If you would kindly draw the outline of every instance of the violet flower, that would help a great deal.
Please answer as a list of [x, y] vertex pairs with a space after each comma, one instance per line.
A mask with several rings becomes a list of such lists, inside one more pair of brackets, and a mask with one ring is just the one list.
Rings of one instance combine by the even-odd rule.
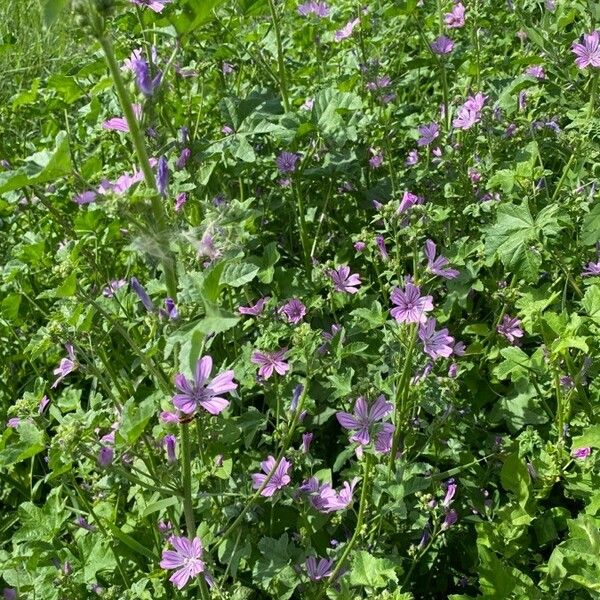
[[340, 42], [345, 39], [351, 36], [355, 27], [360, 24], [360, 19], [356, 18], [348, 22], [340, 29], [335, 32], [334, 37], [334, 42]]
[[313, 437], [313, 433], [309, 432], [302, 434], [302, 444], [301, 449], [302, 453], [307, 454], [309, 451], [310, 447]]
[[184, 192], [180, 192], [176, 197], [175, 202], [174, 209], [176, 212], [180, 212], [182, 210], [188, 199], [187, 194]]
[[136, 5], [149, 8], [156, 13], [161, 13], [165, 6], [174, 0], [130, 0], [130, 2]]
[[502, 323], [498, 325], [497, 329], [498, 333], [502, 335], [512, 344], [515, 342], [516, 338], [520, 338], [523, 337], [524, 333], [520, 326], [521, 326], [521, 322], [518, 318], [514, 317], [514, 318], [504, 314]]
[[176, 569], [169, 579], [180, 591], [186, 585], [189, 579], [194, 577], [203, 572], [205, 567], [204, 563], [201, 559], [203, 551], [202, 544], [200, 538], [196, 537], [191, 541], [185, 537], [172, 536], [169, 541], [175, 550], [163, 550], [160, 565], [162, 569]]
[[433, 310], [432, 296], [421, 296], [419, 287], [409, 282], [406, 285], [404, 291], [397, 287], [393, 288], [390, 298], [395, 307], [391, 309], [390, 314], [398, 323], [425, 323], [427, 320], [427, 312]]
[[213, 364], [212, 356], [207, 355], [197, 361], [194, 379], [189, 381], [181, 372], [175, 376], [175, 385], [180, 392], [171, 398], [174, 406], [186, 414], [193, 414], [200, 406], [212, 415], [217, 415], [227, 408], [230, 402], [219, 395], [235, 390], [238, 385], [233, 381], [234, 371], [230, 370], [224, 371], [209, 381], [208, 379], [212, 370]]
[[449, 507], [453, 500], [457, 489], [457, 485], [453, 480], [449, 480], [446, 489], [446, 493], [444, 498], [442, 502], [442, 506], [446, 508]]
[[575, 63], [579, 69], [583, 69], [589, 66], [600, 67], [600, 31], [595, 31], [583, 35], [583, 43], [573, 42], [572, 47], [572, 51], [577, 57]]
[[268, 301], [271, 298], [267, 296], [260, 299], [253, 305], [249, 306], [242, 306], [238, 307], [238, 312], [243, 315], [256, 316], [260, 315], [263, 311], [265, 305]]
[[130, 281], [131, 287], [138, 297], [148, 312], [152, 312], [154, 309], [154, 305], [152, 301], [146, 291], [136, 278], [132, 277]]
[[441, 357], [447, 358], [451, 355], [453, 350], [454, 338], [448, 335], [448, 330], [445, 328], [439, 331], [435, 331], [436, 319], [430, 317], [426, 323], [420, 325], [418, 335], [423, 344], [425, 353], [435, 360]]
[[142, 57], [131, 60], [131, 67], [135, 75], [136, 84], [141, 92], [148, 97], [152, 96], [157, 86], [159, 85], [162, 75], [160, 72], [154, 79], [151, 77], [149, 65]]
[[112, 298], [117, 290], [126, 285], [127, 281], [124, 279], [117, 280], [111, 280], [108, 285], [104, 287], [103, 292], [103, 296], [108, 298]]
[[525, 69], [525, 74], [526, 74], [541, 80], [545, 79], [545, 72], [543, 67], [539, 65], [531, 65]]
[[581, 274], [583, 277], [594, 276], [600, 276], [600, 261], [595, 262], [589, 262], [582, 272]]
[[591, 448], [589, 447], [580, 447], [582, 448], [573, 449], [571, 453], [572, 457], [580, 460], [584, 460], [588, 458], [590, 456], [591, 452]]
[[295, 172], [296, 168], [296, 163], [298, 162], [299, 158], [298, 154], [284, 151], [276, 158], [277, 167], [280, 173], [291, 173]]
[[100, 449], [97, 459], [99, 466], [105, 468], [111, 465], [113, 461], [114, 453], [113, 449], [109, 446], [105, 446]]
[[441, 255], [436, 258], [436, 244], [431, 240], [427, 240], [424, 249], [425, 255], [428, 260], [427, 269], [432, 273], [448, 280], [454, 279], [459, 276], [459, 271], [451, 268], [445, 268], [449, 262], [448, 259]]
[[61, 359], [58, 367], [54, 369], [53, 374], [58, 376], [50, 388], [54, 389], [63, 379], [77, 368], [77, 363], [74, 351], [73, 345], [68, 342], [65, 346], [67, 353], [67, 357]]
[[384, 261], [389, 259], [389, 255], [385, 244], [385, 240], [383, 236], [382, 235], [378, 235], [375, 239], [376, 244], [379, 250], [381, 256]]
[[191, 148], [186, 147], [182, 150], [180, 155], [175, 163], [175, 169], [179, 170], [183, 169], [186, 165], [188, 161], [191, 156]]
[[40, 415], [43, 414], [47, 406], [50, 402], [50, 400], [47, 395], [44, 395], [40, 401], [38, 405], [38, 412]]
[[167, 461], [172, 464], [177, 462], [176, 451], [176, 440], [175, 436], [171, 434], [166, 434], [163, 439], [163, 444], [165, 448], [167, 456]]
[[449, 38], [443, 35], [441, 35], [433, 41], [430, 45], [431, 48], [434, 53], [440, 55], [445, 55], [451, 53], [454, 48], [454, 42]]
[[343, 482], [343, 486], [339, 493], [334, 491], [334, 494], [329, 494], [325, 500], [325, 509], [321, 512], [329, 513], [344, 510], [352, 504], [353, 500], [353, 494], [355, 487], [358, 482], [358, 478], [354, 478], [349, 484], [347, 481]]
[[306, 307], [300, 300], [296, 298], [292, 298], [278, 310], [278, 313], [284, 315], [289, 323], [293, 324], [297, 324], [303, 319], [306, 314]]
[[439, 125], [434, 122], [430, 122], [432, 123], [425, 124], [418, 127], [419, 135], [420, 136], [417, 141], [417, 146], [427, 146], [431, 144], [439, 135]]
[[274, 470], [273, 474], [261, 492], [261, 496], [270, 497], [278, 490], [290, 484], [291, 479], [288, 473], [292, 464], [283, 457], [275, 470], [274, 469], [276, 462], [275, 458], [269, 454], [268, 459], [260, 463], [263, 473], [256, 473], [252, 474], [252, 483], [253, 489], [258, 489], [262, 487], [270, 473]]
[[334, 290], [338, 292], [353, 294], [358, 293], [358, 288], [361, 284], [360, 276], [357, 274], [351, 274], [350, 269], [347, 265], [343, 265], [335, 269], [330, 270], [328, 274], [334, 285]]
[[452, 509], [446, 515], [441, 527], [442, 531], [447, 529], [456, 523], [458, 519], [458, 515], [456, 511]]
[[418, 151], [416, 150], [411, 150], [408, 154], [406, 159], [405, 160], [405, 165], [410, 167], [415, 165], [418, 163], [419, 159]]
[[378, 423], [384, 419], [392, 410], [392, 404], [386, 401], [385, 396], [380, 395], [369, 409], [364, 397], [359, 397], [355, 404], [353, 414], [341, 411], [336, 413], [336, 417], [341, 426], [349, 430], [354, 432], [350, 438], [350, 441], [359, 443], [361, 445], [368, 445], [371, 440], [371, 435], [379, 429]]
[[332, 559], [320, 558], [317, 564], [317, 558], [311, 556], [306, 559], [305, 566], [307, 574], [310, 580], [316, 582], [330, 576], [333, 570], [334, 561]]
[[166, 196], [169, 182], [169, 170], [167, 161], [165, 156], [163, 154], [158, 161], [156, 180], [156, 184], [159, 194], [164, 197]]
[[409, 191], [405, 191], [399, 205], [397, 212], [399, 214], [406, 212], [410, 208], [416, 205], [422, 205], [426, 199], [413, 193]]
[[270, 378], [274, 371], [281, 375], [285, 375], [290, 368], [289, 364], [285, 360], [285, 355], [288, 351], [287, 347], [271, 353], [255, 351], [251, 357], [251, 362], [260, 366], [259, 367], [258, 375], [266, 379]]
[[307, 16], [313, 14], [320, 18], [325, 18], [329, 16], [330, 12], [328, 5], [324, 2], [313, 0], [311, 0], [302, 4], [298, 5], [297, 10], [298, 14], [302, 16]]
[[461, 2], [454, 5], [450, 13], [446, 13], [444, 16], [444, 21], [446, 25], [450, 28], [462, 28], [465, 23], [465, 8]]

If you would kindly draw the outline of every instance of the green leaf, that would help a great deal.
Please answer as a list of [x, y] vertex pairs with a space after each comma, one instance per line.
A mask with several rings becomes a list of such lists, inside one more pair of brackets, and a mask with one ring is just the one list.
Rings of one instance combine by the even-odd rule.
[[518, 347], [511, 346], [511, 347], [502, 349], [500, 353], [505, 360], [493, 369], [493, 374], [501, 380], [510, 379], [514, 381], [528, 374], [530, 363], [530, 357]]
[[581, 303], [587, 314], [594, 322], [600, 324], [600, 286], [594, 284], [587, 289]]
[[600, 448], [600, 424], [590, 426], [581, 436], [580, 436], [573, 439], [572, 444], [573, 449], [585, 447], [589, 447]]
[[514, 493], [519, 504], [524, 508], [529, 498], [529, 487], [530, 477], [526, 466], [524, 462], [517, 453], [512, 453], [505, 461], [502, 467], [500, 476], [503, 488], [508, 491]]
[[584, 218], [580, 238], [585, 245], [591, 246], [600, 241], [600, 203], [597, 203], [592, 209]]
[[124, 440], [126, 444], [131, 445], [141, 436], [145, 428], [156, 412], [156, 404], [154, 398], [150, 397], [145, 399], [141, 403], [131, 397], [123, 407], [121, 425], [118, 430], [117, 435], [117, 441]]
[[155, 502], [153, 502], [146, 507], [143, 512], [141, 517], [146, 517], [151, 514], [155, 512], [161, 511], [171, 506], [178, 505], [180, 504], [180, 499], [176, 496], [169, 498], [164, 498]]
[[398, 582], [397, 573], [398, 567], [390, 560], [386, 558], [377, 558], [365, 551], [360, 551], [354, 557], [350, 577], [350, 584], [353, 586], [364, 586], [377, 589], [387, 587], [389, 581]]
[[228, 263], [224, 269], [221, 278], [221, 283], [233, 287], [240, 287], [245, 285], [254, 279], [260, 270], [259, 267], [252, 264], [244, 263]]
[[36, 153], [25, 159], [25, 165], [15, 170], [0, 173], [0, 194], [29, 186], [55, 181], [71, 172], [71, 162], [68, 138], [66, 132], [59, 132], [55, 139], [55, 145], [52, 151], [43, 151]]
[[180, 4], [181, 10], [179, 14], [169, 19], [175, 27], [179, 35], [190, 33], [199, 27], [211, 21], [213, 17], [213, 11], [225, 0], [186, 0]]
[[43, 0], [43, 21], [44, 27], [48, 28], [54, 24], [57, 20], [67, 5], [68, 0]]
[[487, 259], [491, 265], [494, 257], [498, 257], [506, 268], [519, 274], [531, 281], [537, 278], [542, 261], [538, 250], [534, 246], [536, 242], [543, 242], [542, 237], [555, 235], [562, 229], [558, 217], [559, 207], [555, 205], [546, 206], [534, 220], [526, 200], [520, 205], [507, 204], [499, 206], [497, 214], [497, 222], [487, 230], [485, 249]]
[[9, 466], [23, 461], [41, 452], [45, 449], [44, 437], [44, 432], [39, 430], [34, 424], [23, 420], [16, 429], [19, 438], [17, 442], [11, 441], [11, 435], [9, 438], [9, 442], [5, 448], [0, 452], [0, 468], [5, 468]]

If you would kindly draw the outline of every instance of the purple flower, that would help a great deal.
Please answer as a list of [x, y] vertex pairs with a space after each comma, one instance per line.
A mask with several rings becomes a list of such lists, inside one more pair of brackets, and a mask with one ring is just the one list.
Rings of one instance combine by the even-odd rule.
[[7, 420], [7, 427], [15, 429], [20, 425], [21, 421], [22, 420], [18, 417], [13, 417]]
[[327, 513], [328, 511], [327, 506], [329, 499], [337, 495], [335, 491], [329, 483], [320, 483], [316, 477], [312, 476], [307, 480], [298, 488], [298, 493], [308, 495], [310, 502], [314, 508], [320, 512]]
[[446, 25], [450, 28], [460, 28], [464, 26], [465, 22], [465, 8], [462, 3], [458, 2], [460, 3], [454, 5], [451, 12], [444, 15], [444, 21]]
[[481, 117], [480, 113], [466, 108], [464, 106], [459, 109], [456, 117], [453, 121], [453, 127], [459, 129], [467, 130], [480, 121]]
[[354, 414], [343, 412], [337, 412], [336, 417], [341, 426], [348, 430], [355, 431], [350, 438], [350, 441], [359, 443], [361, 445], [368, 445], [371, 439], [372, 429], [380, 429], [373, 427], [391, 412], [392, 408], [392, 404], [386, 401], [384, 396], [380, 395], [369, 409], [365, 398], [361, 396], [357, 400], [354, 407]]
[[166, 5], [172, 2], [172, 0], [130, 0], [130, 2], [136, 5], [146, 7], [157, 13], [161, 13], [165, 6]]
[[302, 16], [307, 16], [313, 14], [320, 18], [324, 18], [329, 16], [330, 12], [328, 5], [324, 2], [312, 0], [299, 5], [298, 4], [297, 10], [298, 14]]
[[442, 506], [446, 508], [450, 506], [456, 493], [457, 485], [454, 480], [450, 480], [447, 485], [446, 489], [446, 493], [444, 498], [442, 502]]
[[572, 457], [580, 460], [584, 460], [590, 456], [591, 452], [591, 448], [589, 447], [580, 447], [582, 448], [573, 449], [571, 453]]
[[160, 311], [161, 316], [165, 316], [170, 319], [174, 320], [178, 319], [179, 315], [177, 307], [175, 302], [172, 298], [168, 297], [164, 300], [165, 309]]
[[352, 504], [353, 500], [353, 493], [358, 480], [357, 478], [354, 478], [351, 483], [345, 481], [342, 488], [339, 493], [334, 490], [330, 490], [334, 493], [327, 493], [325, 500], [325, 507], [321, 512], [329, 513], [344, 510]]
[[290, 368], [289, 364], [284, 359], [288, 349], [284, 348], [272, 353], [264, 353], [257, 351], [253, 352], [251, 359], [252, 363], [259, 365], [258, 375], [266, 379], [270, 378], [274, 371], [281, 375], [285, 375]]
[[439, 135], [439, 125], [434, 122], [430, 122], [432, 123], [425, 124], [418, 127], [419, 134], [420, 136], [417, 141], [417, 146], [426, 146], [432, 143]]
[[69, 342], [65, 346], [67, 353], [67, 357], [61, 359], [58, 367], [54, 369], [53, 374], [58, 376], [51, 387], [53, 389], [57, 387], [58, 383], [77, 368], [77, 364], [73, 346]]
[[266, 461], [261, 462], [261, 468], [264, 474], [260, 473], [256, 473], [252, 474], [252, 483], [253, 489], [258, 489], [262, 487], [271, 473], [273, 473], [261, 492], [261, 496], [270, 497], [278, 490], [290, 484], [291, 479], [288, 473], [292, 464], [283, 457], [275, 470], [276, 461], [274, 457], [269, 455]]
[[162, 411], [159, 416], [160, 421], [167, 424], [179, 423], [180, 419], [178, 413], [171, 412], [167, 411]]
[[305, 454], [309, 452], [310, 445], [312, 441], [313, 437], [313, 433], [309, 432], [302, 434], [302, 442], [301, 451]]
[[86, 519], [82, 516], [81, 515], [77, 517], [76, 516], [75, 523], [76, 525], [91, 532], [95, 531], [95, 527], [89, 524]]
[[257, 301], [255, 305], [249, 306], [241, 306], [237, 309], [239, 313], [245, 315], [256, 316], [260, 315], [263, 311], [265, 305], [270, 298], [268, 297], [263, 297]]
[[453, 348], [454, 338], [448, 335], [448, 330], [445, 328], [439, 331], [435, 331], [436, 320], [432, 317], [424, 324], [420, 324], [418, 335], [423, 344], [425, 353], [435, 360], [440, 357], [448, 357], [452, 354]]
[[98, 456], [98, 459], [97, 459], [99, 466], [105, 468], [111, 465], [113, 460], [114, 454], [113, 448], [109, 446], [105, 446], [100, 449]]
[[575, 63], [579, 69], [583, 69], [589, 66], [600, 67], [600, 31], [593, 31], [592, 33], [583, 35], [583, 43], [573, 42], [572, 47], [572, 51], [577, 57]]
[[167, 460], [170, 464], [177, 462], [176, 451], [176, 440], [175, 436], [171, 434], [166, 434], [163, 439], [163, 444], [165, 448], [167, 455]]
[[523, 337], [524, 333], [520, 326], [521, 326], [521, 321], [517, 318], [510, 317], [509, 315], [504, 315], [502, 323], [498, 325], [497, 330], [500, 334], [504, 336], [511, 344], [515, 342], [515, 339]]
[[224, 75], [228, 75], [234, 72], [234, 68], [235, 68], [233, 64], [224, 61], [221, 65], [221, 71]]
[[377, 150], [373, 148], [370, 148], [370, 153], [371, 151], [372, 157], [368, 160], [369, 164], [372, 169], [377, 169], [381, 167], [383, 163], [383, 152]]
[[38, 405], [38, 412], [41, 416], [45, 410], [47, 406], [50, 402], [50, 399], [45, 394], [40, 401]]
[[182, 151], [175, 164], [175, 169], [179, 170], [183, 169], [186, 165], [188, 161], [191, 156], [191, 149], [186, 147]]
[[299, 159], [298, 154], [284, 151], [277, 157], [276, 161], [277, 167], [280, 173], [293, 173], [296, 169], [296, 164]]
[[419, 196], [408, 191], [405, 191], [402, 199], [399, 205], [397, 213], [401, 214], [405, 212], [413, 206], [418, 205], [422, 205], [425, 201], [423, 197]]
[[405, 161], [406, 166], [413, 166], [417, 164], [419, 159], [418, 151], [416, 150], [410, 150]]
[[183, 374], [179, 373], [175, 376], [175, 385], [181, 393], [175, 395], [172, 399], [174, 406], [186, 414], [193, 414], [199, 406], [211, 414], [217, 415], [227, 408], [230, 402], [219, 395], [234, 390], [238, 387], [233, 380], [234, 370], [227, 370], [208, 381], [213, 365], [213, 360], [208, 354], [197, 361], [194, 379], [189, 381]]
[[441, 527], [442, 531], [447, 529], [456, 523], [458, 519], [458, 515], [456, 511], [452, 509], [446, 515]]
[[302, 320], [306, 313], [306, 307], [300, 300], [296, 298], [292, 298], [285, 304], [279, 309], [278, 313], [286, 316], [288, 322], [292, 324], [297, 324]]
[[531, 65], [525, 69], [525, 74], [529, 75], [538, 79], [545, 79], [545, 72], [543, 67], [539, 65]]
[[386, 247], [384, 238], [382, 235], [378, 235], [375, 239], [376, 244], [380, 252], [381, 256], [383, 260], [387, 260], [389, 259], [389, 255]]
[[480, 112], [483, 108], [485, 104], [487, 96], [479, 92], [474, 95], [469, 96], [463, 106], [469, 110]]
[[346, 23], [342, 28], [335, 32], [334, 38], [335, 42], [339, 42], [351, 36], [355, 27], [360, 24], [360, 19], [356, 18]]
[[187, 194], [184, 192], [182, 192], [177, 195], [175, 202], [174, 210], [177, 212], [181, 211], [186, 203], [188, 198], [187, 199]]
[[86, 191], [76, 195], [73, 199], [74, 202], [80, 205], [90, 204], [95, 201], [97, 197], [97, 193], [94, 191]]
[[157, 188], [160, 194], [164, 197], [166, 197], [169, 180], [169, 170], [167, 161], [164, 155], [159, 158], [156, 177], [156, 182]]
[[338, 292], [353, 294], [358, 293], [358, 289], [356, 286], [361, 286], [361, 281], [358, 274], [351, 274], [349, 266], [343, 265], [335, 269], [330, 270], [328, 274], [334, 285], [334, 290]]
[[434, 53], [440, 55], [445, 55], [451, 53], [454, 48], [454, 42], [449, 38], [443, 35], [441, 35], [429, 45]]
[[152, 312], [154, 309], [154, 305], [152, 301], [143, 287], [135, 277], [132, 277], [130, 281], [131, 286], [133, 290], [136, 294], [148, 312]]
[[366, 246], [365, 242], [361, 241], [356, 241], [353, 246], [356, 251], [357, 252], [361, 252], [365, 250]]
[[148, 63], [141, 56], [131, 60], [131, 67], [135, 75], [136, 83], [140, 91], [147, 97], [152, 96], [156, 88], [159, 84], [162, 76], [161, 72], [152, 80]]
[[382, 454], [387, 454], [391, 449], [392, 445], [392, 441], [393, 435], [395, 431], [395, 426], [390, 423], [383, 423], [380, 428], [376, 435], [375, 446], [374, 446], [376, 451]]
[[327, 559], [325, 558], [319, 559], [318, 564], [316, 558], [311, 556], [307, 558], [305, 565], [306, 571], [308, 576], [311, 581], [319, 581], [331, 575], [334, 562], [332, 559]]
[[204, 571], [204, 562], [201, 560], [203, 549], [201, 541], [197, 536], [192, 540], [182, 537], [173, 536], [168, 540], [175, 550], [163, 550], [160, 565], [162, 569], [177, 569], [171, 576], [169, 580], [180, 590], [185, 586], [190, 578], [194, 578], [200, 573]]
[[121, 288], [125, 286], [128, 282], [124, 279], [120, 279], [118, 280], [114, 280], [110, 281], [108, 285], [104, 287], [103, 292], [103, 296], [109, 298], [113, 297], [116, 291]]
[[433, 310], [432, 296], [421, 296], [419, 287], [409, 282], [406, 285], [404, 291], [397, 287], [393, 289], [390, 298], [395, 307], [391, 309], [390, 314], [397, 322], [410, 323], [425, 323], [427, 320], [427, 312]]
[[424, 251], [428, 261], [427, 267], [428, 271], [445, 279], [454, 279], [459, 276], [459, 271], [449, 268], [445, 268], [448, 263], [448, 259], [440, 255], [436, 259], [436, 244], [431, 240], [427, 240], [425, 244]]
[[600, 261], [595, 262], [589, 262], [582, 272], [581, 274], [583, 277], [592, 276], [600, 276]]

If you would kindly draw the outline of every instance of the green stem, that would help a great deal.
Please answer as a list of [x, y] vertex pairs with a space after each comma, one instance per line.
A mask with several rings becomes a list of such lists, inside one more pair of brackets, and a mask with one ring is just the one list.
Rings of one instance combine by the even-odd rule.
[[[159, 196], [154, 175], [150, 163], [143, 136], [134, 112], [132, 104], [115, 57], [113, 46], [109, 38], [104, 35], [99, 38], [116, 90], [120, 103], [126, 119], [131, 137], [147, 187], [152, 192], [151, 199], [153, 218], [158, 231], [161, 236], [166, 232], [166, 217], [162, 202]], [[171, 256], [167, 256], [162, 259], [168, 293], [173, 299], [177, 299], [177, 282], [176, 273]]]
[[409, 345], [407, 351], [403, 369], [398, 386], [395, 403], [395, 416], [394, 421], [395, 427], [388, 465], [390, 475], [392, 470], [399, 445], [401, 430], [401, 426], [405, 413], [405, 406], [408, 395], [408, 385], [410, 370], [412, 366], [412, 358], [415, 346], [417, 335], [417, 324], [411, 325]]
[[301, 414], [310, 379], [307, 372], [305, 384], [296, 409], [291, 421], [288, 432], [282, 444], [281, 450], [272, 469], [267, 475], [263, 483], [250, 498], [233, 523], [219, 537], [218, 541], [214, 544], [215, 551], [241, 523], [247, 513], [260, 497], [263, 491], [266, 487], [277, 470], [291, 441]]
[[293, 185], [296, 197], [297, 214], [304, 260], [309, 280], [312, 269], [312, 263], [309, 251], [309, 245], [306, 225], [305, 216], [304, 202], [300, 184], [298, 181], [294, 181]]
[[284, 54], [280, 28], [279, 24], [279, 20], [273, 0], [269, 0], [269, 7], [273, 24], [276, 40], [277, 50], [278, 72], [279, 85], [285, 111], [289, 112], [290, 108], [287, 87], [287, 81], [284, 60]]
[[182, 467], [182, 478], [184, 513], [188, 538], [191, 539], [195, 537], [196, 529], [191, 492], [191, 453], [190, 448], [189, 423], [181, 423], [181, 435], [182, 457], [181, 461]]
[[371, 454], [367, 452], [365, 455], [365, 460], [363, 466], [363, 478], [360, 502], [356, 526], [352, 537], [346, 546], [342, 555], [337, 563], [335, 568], [325, 583], [323, 588], [316, 598], [318, 600], [323, 596], [326, 591], [328, 586], [332, 584], [338, 576], [361, 533], [363, 527], [367, 504], [367, 494], [369, 483], [371, 464]]

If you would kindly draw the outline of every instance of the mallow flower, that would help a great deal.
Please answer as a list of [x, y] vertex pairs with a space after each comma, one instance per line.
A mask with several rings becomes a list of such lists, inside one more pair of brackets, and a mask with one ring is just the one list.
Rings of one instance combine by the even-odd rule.
[[192, 541], [184, 537], [172, 536], [169, 541], [174, 550], [163, 550], [160, 565], [163, 569], [175, 569], [169, 580], [180, 590], [186, 585], [190, 578], [193, 578], [204, 571], [205, 565], [201, 559], [203, 551], [202, 543], [199, 537], [195, 537]]

